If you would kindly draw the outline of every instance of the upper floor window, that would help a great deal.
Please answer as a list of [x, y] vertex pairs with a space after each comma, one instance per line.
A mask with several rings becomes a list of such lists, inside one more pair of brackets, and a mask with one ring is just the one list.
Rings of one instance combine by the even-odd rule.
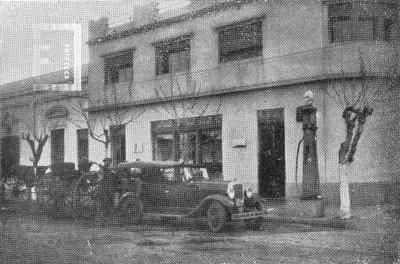
[[123, 82], [128, 82], [132, 80], [133, 74], [133, 54], [130, 52], [119, 55], [107, 57], [106, 56], [104, 60], [105, 64], [105, 84]]
[[249, 58], [253, 57], [262, 56], [262, 20], [258, 19], [256, 20], [246, 21], [241, 23], [228, 26], [219, 29], [219, 54], [220, 62], [224, 62]]
[[398, 16], [398, 6], [395, 4], [372, 2], [347, 2], [343, 3], [332, 4], [328, 6], [329, 28], [330, 43], [337, 43], [349, 41], [361, 41], [382, 40], [389, 41], [393, 39], [395, 23], [394, 22]]
[[190, 38], [187, 36], [167, 41], [160, 42], [155, 44], [156, 52], [156, 75], [171, 73], [186, 71], [190, 70]]

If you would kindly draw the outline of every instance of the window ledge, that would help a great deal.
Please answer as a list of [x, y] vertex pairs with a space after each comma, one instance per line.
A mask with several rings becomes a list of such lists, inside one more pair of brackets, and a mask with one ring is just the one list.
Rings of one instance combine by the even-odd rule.
[[395, 44], [395, 41], [393, 40], [388, 41], [384, 40], [353, 40], [349, 41], [337, 42], [329, 43], [330, 46], [343, 46], [351, 44], [362, 44], [369, 43], [373, 44], [373, 43], [385, 45], [391, 45]]
[[222, 62], [219, 62], [219, 67], [225, 67], [225, 65], [236, 65], [249, 64], [257, 62], [263, 62], [263, 55], [258, 56], [249, 58], [239, 59]]
[[192, 73], [191, 70], [186, 70], [188, 71], [182, 71], [170, 73], [156, 74], [155, 77], [156, 81], [158, 79], [164, 79], [168, 77], [175, 76], [183, 76], [187, 74], [191, 74]]

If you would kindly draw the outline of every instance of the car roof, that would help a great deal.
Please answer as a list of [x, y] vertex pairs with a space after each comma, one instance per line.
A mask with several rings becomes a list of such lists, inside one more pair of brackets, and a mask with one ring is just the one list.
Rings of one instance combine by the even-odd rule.
[[188, 163], [181, 162], [165, 161], [135, 161], [133, 162], [123, 162], [118, 164], [116, 168], [118, 169], [131, 168], [135, 167], [140, 168], [149, 167], [147, 168], [156, 167], [162, 168], [181, 167], [207, 167]]

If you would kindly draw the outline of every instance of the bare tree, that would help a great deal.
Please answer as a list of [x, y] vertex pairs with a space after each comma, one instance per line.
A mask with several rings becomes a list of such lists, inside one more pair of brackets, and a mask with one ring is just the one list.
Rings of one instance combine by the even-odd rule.
[[[374, 108], [378, 107], [384, 98], [392, 96], [398, 93], [399, 83], [399, 55], [397, 50], [390, 51], [393, 52], [379, 63], [375, 62], [372, 63], [367, 61], [363, 53], [359, 49], [359, 75], [356, 79], [351, 81], [346, 78], [344, 71], [342, 66], [342, 77], [340, 83], [336, 86], [332, 84], [331, 89], [326, 89], [327, 95], [342, 108], [342, 117], [345, 124], [345, 139], [341, 144], [338, 152], [338, 156], [340, 183], [340, 188], [341, 214], [343, 218], [351, 218], [350, 200], [348, 176], [348, 166], [353, 162], [359, 141], [362, 135], [369, 116], [373, 114]], [[376, 71], [373, 74], [372, 70]]]
[[[155, 81], [154, 92], [157, 100], [161, 101], [160, 108], [155, 107], [155, 111], [166, 113], [171, 118], [173, 133], [176, 138], [179, 129], [188, 117], [202, 117], [209, 113], [218, 114], [222, 105], [222, 101], [220, 97], [212, 96], [212, 91], [207, 91], [203, 90], [202, 86], [195, 81], [189, 70], [184, 73], [169, 73], [168, 78], [162, 79], [164, 82]], [[176, 161], [182, 158], [175, 154], [174, 158]], [[206, 97], [204, 97], [204, 92], [208, 92]]]
[[[131, 107], [123, 106], [121, 105], [122, 101], [117, 92], [117, 88], [115, 82], [104, 86], [98, 95], [97, 93], [95, 98], [85, 95], [75, 100], [70, 106], [76, 115], [70, 115], [69, 122], [80, 128], [86, 128], [90, 137], [103, 145], [104, 149], [104, 158], [108, 158], [110, 145], [113, 139], [117, 136], [118, 130], [112, 130], [111, 127], [115, 126], [126, 125], [132, 122], [141, 116], [144, 112], [144, 110], [138, 110]], [[101, 107], [100, 113], [92, 114], [89, 108], [94, 106], [95, 107]], [[132, 95], [133, 80], [128, 84], [130, 93], [129, 96], [131, 99]]]
[[48, 119], [42, 114], [38, 111], [36, 106], [34, 102], [31, 104], [28, 112], [31, 112], [31, 116], [25, 118], [21, 125], [22, 127], [21, 139], [26, 141], [29, 145], [31, 151], [31, 155], [30, 161], [32, 162], [33, 170], [33, 180], [28, 177], [27, 181], [29, 187], [33, 187], [38, 179], [38, 164], [42, 155], [43, 149], [46, 144], [49, 137], [50, 131]]

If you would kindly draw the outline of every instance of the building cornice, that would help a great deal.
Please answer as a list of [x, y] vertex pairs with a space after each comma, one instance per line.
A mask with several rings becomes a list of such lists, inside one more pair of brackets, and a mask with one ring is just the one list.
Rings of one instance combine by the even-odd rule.
[[132, 53], [136, 50], [133, 46], [132, 48], [119, 50], [109, 53], [103, 54], [99, 57], [101, 57], [105, 58], [110, 57], [118, 56], [127, 54]]
[[367, 77], [363, 76], [359, 73], [346, 73], [348, 74], [339, 73], [337, 74], [329, 74], [317, 75], [313, 77], [301, 78], [289, 80], [256, 84], [245, 86], [238, 86], [227, 89], [213, 90], [194, 94], [190, 94], [160, 98], [156, 98], [134, 101], [136, 102], [120, 103], [115, 105], [99, 106], [90, 107], [86, 110], [92, 113], [110, 111], [115, 111], [115, 110], [131, 108], [141, 106], [147, 106], [153, 104], [159, 104], [178, 101], [181, 100], [188, 100], [196, 98], [207, 98], [233, 94], [238, 94], [256, 91], [280, 89], [288, 86], [309, 84], [312, 83], [328, 83], [332, 81], [343, 80], [355, 80], [363, 78], [374, 78], [379, 77], [383, 78], [385, 77], [374, 73], [367, 73]]
[[95, 45], [111, 41], [128, 37], [132, 35], [136, 35], [160, 28], [164, 27], [196, 18], [201, 17], [213, 13], [221, 11], [234, 7], [239, 7], [246, 4], [257, 2], [265, 2], [261, 0], [233, 0], [226, 2], [222, 3], [218, 3], [198, 10], [194, 10], [190, 12], [177, 16], [157, 21], [153, 23], [148, 24], [141, 26], [106, 35], [102, 37], [92, 39], [87, 42], [88, 45]]
[[195, 33], [187, 33], [189, 34], [184, 34], [182, 35], [169, 38], [158, 40], [154, 42], [151, 43], [153, 46], [158, 47], [165, 45], [167, 45], [171, 43], [183, 41], [189, 40], [193, 38], [194, 34]]
[[43, 103], [62, 100], [72, 98], [83, 98], [88, 97], [86, 93], [82, 91], [48, 91], [44, 90], [36, 91], [29, 90], [31, 91], [24, 92], [17, 94], [13, 94], [8, 96], [2, 97], [0, 99], [1, 104], [6, 104], [7, 101], [23, 97], [28, 97], [29, 95], [31, 103], [34, 99], [37, 99], [33, 102], [35, 103], [41, 102]]
[[265, 19], [265, 15], [260, 15], [262, 16], [257, 16], [246, 19], [240, 20], [230, 21], [230, 22], [225, 24], [219, 25], [213, 28], [217, 31], [222, 31], [227, 29], [232, 28], [238, 27], [243, 25], [250, 24], [257, 21], [263, 21], [261, 20]]

